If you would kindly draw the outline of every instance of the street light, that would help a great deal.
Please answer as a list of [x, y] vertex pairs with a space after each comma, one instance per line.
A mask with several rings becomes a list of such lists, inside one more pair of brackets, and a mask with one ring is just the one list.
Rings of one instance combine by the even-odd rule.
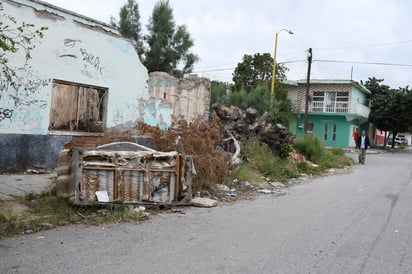
[[290, 30], [284, 29], [282, 29], [276, 33], [275, 37], [274, 56], [273, 66], [272, 77], [271, 89], [270, 106], [270, 110], [272, 113], [274, 97], [275, 83], [276, 73], [275, 75], [276, 69], [276, 57], [277, 51], [278, 35], [280, 32], [285, 31], [292, 35], [294, 33]]

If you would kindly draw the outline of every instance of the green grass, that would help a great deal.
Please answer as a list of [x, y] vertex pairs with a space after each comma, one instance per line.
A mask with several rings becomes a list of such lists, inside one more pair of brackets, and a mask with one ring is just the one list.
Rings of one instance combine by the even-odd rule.
[[[262, 175], [266, 176], [270, 181], [278, 181], [285, 182], [289, 178], [298, 176], [298, 170], [294, 164], [285, 159], [275, 156], [269, 148], [262, 146], [257, 140], [252, 140], [243, 147], [241, 151], [243, 155], [248, 161], [243, 165], [249, 165], [249, 168], [243, 167], [241, 168], [244, 169], [249, 170], [253, 169], [255, 172], [254, 178], [262, 177]], [[243, 178], [239, 177], [239, 180], [243, 180]]]
[[242, 156], [247, 160], [243, 164], [239, 166], [235, 175], [240, 181], [247, 181], [256, 184], [263, 181], [262, 176], [266, 177], [271, 181], [276, 181], [285, 182], [289, 179], [299, 177], [302, 173], [307, 174], [318, 175], [324, 173], [326, 169], [335, 168], [341, 168], [345, 166], [349, 166], [353, 164], [353, 160], [345, 156], [344, 150], [340, 148], [334, 148], [329, 151], [325, 149], [324, 145], [316, 137], [310, 136], [303, 138], [297, 139], [294, 148], [304, 155], [309, 160], [314, 164], [304, 162], [294, 163], [284, 156], [282, 157], [275, 156], [270, 149], [264, 146], [256, 140], [252, 140], [242, 147]]
[[[122, 204], [120, 205], [116, 204], [85, 206], [76, 206], [69, 203], [65, 200], [57, 197], [54, 188], [52, 191], [43, 193], [42, 195], [29, 194], [24, 197], [18, 198], [12, 201], [0, 200], [0, 238], [24, 234], [26, 231], [36, 232], [53, 227], [71, 224], [86, 224], [97, 225], [132, 221], [137, 222], [147, 218], [147, 213], [143, 212], [136, 212], [127, 205]], [[18, 210], [10, 210], [17, 204], [25, 206]]]
[[262, 175], [258, 170], [247, 163], [243, 163], [237, 168], [235, 176], [241, 181], [247, 181], [253, 185], [256, 186], [260, 186], [262, 183]]

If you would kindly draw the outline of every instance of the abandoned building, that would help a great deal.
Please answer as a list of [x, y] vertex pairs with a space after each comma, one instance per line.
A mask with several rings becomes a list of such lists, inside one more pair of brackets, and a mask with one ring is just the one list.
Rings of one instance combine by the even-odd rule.
[[143, 66], [132, 42], [122, 37], [116, 29], [109, 25], [41, 1], [27, 0], [3, 0], [4, 13], [13, 16], [19, 25], [22, 21], [32, 24], [37, 28], [47, 27], [43, 38], [37, 40], [27, 67], [21, 57], [8, 60], [10, 65], [16, 68], [19, 81], [23, 83], [23, 88], [15, 89], [4, 77], [0, 77], [0, 172], [21, 171], [30, 168], [51, 170], [55, 168], [58, 154], [65, 144], [73, 143], [77, 146], [92, 148], [114, 141], [125, 141], [136, 142], [148, 145], [145, 138], [139, 135], [135, 128], [138, 121], [165, 129], [171, 125], [173, 117], [179, 117], [189, 122], [199, 116], [207, 118], [209, 114], [210, 94], [210, 83], [208, 79], [192, 75], [182, 79], [177, 79], [165, 73], [155, 72], [148, 74], [147, 69]]

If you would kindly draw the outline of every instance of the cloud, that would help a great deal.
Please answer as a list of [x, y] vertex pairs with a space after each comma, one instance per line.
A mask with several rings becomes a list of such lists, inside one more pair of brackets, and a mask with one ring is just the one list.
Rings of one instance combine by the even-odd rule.
[[[223, 1], [213, 0], [169, 0], [176, 23], [186, 25], [195, 43], [193, 51], [200, 56], [200, 62], [196, 64], [195, 70], [205, 76], [230, 82], [233, 69], [245, 54], [249, 54], [269, 52], [273, 55], [275, 33], [283, 28], [292, 29], [295, 34], [291, 36], [284, 32], [279, 34], [277, 59], [280, 62], [306, 59], [306, 51], [309, 47], [313, 48], [314, 59], [412, 64], [412, 53], [410, 49], [412, 42], [412, 18], [410, 14], [412, 3], [405, 0], [384, 1], [380, 0], [353, 0], [339, 1], [319, 0], [315, 1], [305, 0], [282, 1], [278, 0], [243, 1], [227, 0]], [[386, 84], [395, 87], [408, 85], [412, 78], [412, 68], [409, 67], [337, 63], [313, 62], [313, 74], [315, 78], [342, 79], [366, 80], [370, 77], [384, 78]], [[102, 21], [108, 22], [111, 15], [117, 16], [120, 8], [127, 1], [109, 0], [102, 2], [98, 0], [48, 0], [52, 3]], [[138, 1], [142, 27], [146, 26], [157, 0]], [[306, 77], [307, 63], [303, 61], [298, 63], [288, 63], [289, 70], [288, 79], [300, 79]]]

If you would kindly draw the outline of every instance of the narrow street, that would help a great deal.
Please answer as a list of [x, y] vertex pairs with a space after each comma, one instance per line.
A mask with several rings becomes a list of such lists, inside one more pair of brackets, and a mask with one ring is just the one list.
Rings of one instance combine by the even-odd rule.
[[0, 241], [0, 273], [7, 273], [412, 273], [412, 149], [392, 153], [368, 154], [365, 165], [355, 165], [351, 174], [322, 177], [285, 189], [285, 196], [262, 195], [251, 201], [242, 201], [209, 209], [193, 208], [183, 208], [184, 214], [163, 214], [141, 224], [117, 224], [103, 227], [87, 226], [71, 226]]

